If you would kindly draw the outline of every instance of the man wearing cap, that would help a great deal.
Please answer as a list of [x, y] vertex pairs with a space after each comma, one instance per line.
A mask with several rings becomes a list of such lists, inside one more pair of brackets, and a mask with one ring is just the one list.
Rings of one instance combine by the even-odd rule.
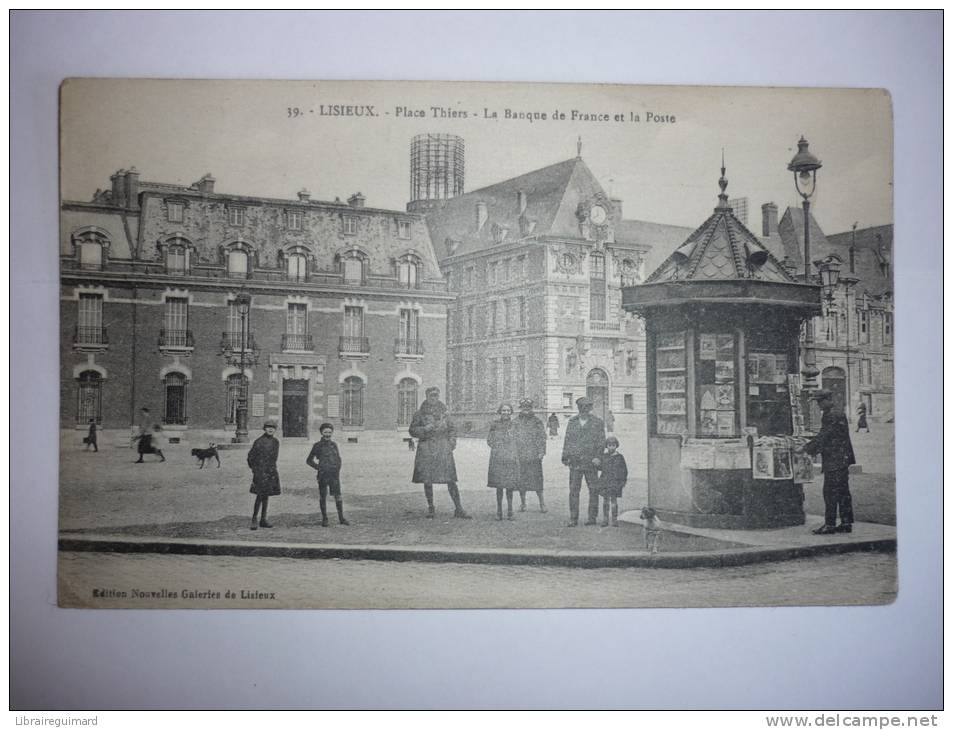
[[582, 481], [584, 475], [589, 491], [588, 518], [585, 525], [597, 525], [599, 499], [598, 488], [598, 471], [605, 445], [605, 426], [602, 420], [592, 415], [593, 401], [587, 397], [582, 397], [576, 400], [578, 415], [571, 418], [567, 424], [561, 461], [570, 468], [569, 485], [570, 527], [578, 526], [580, 496]]
[[[267, 520], [268, 498], [281, 493], [277, 464], [279, 449], [279, 443], [275, 435], [277, 428], [277, 421], [268, 418], [263, 425], [264, 433], [254, 442], [247, 456], [247, 462], [253, 473], [253, 480], [251, 485], [250, 492], [256, 495], [250, 529], [255, 531], [258, 527], [267, 528], [273, 527]], [[261, 518], [258, 522], [259, 508], [261, 512]]]
[[[853, 514], [848, 479], [849, 466], [856, 463], [850, 437], [850, 429], [844, 410], [835, 404], [831, 391], [822, 388], [811, 395], [822, 411], [821, 429], [802, 449], [812, 456], [820, 452], [822, 460], [822, 471], [824, 475], [823, 494], [825, 505], [825, 525], [813, 530], [814, 534], [825, 535], [839, 532], [852, 533]], [[839, 510], [841, 525], [836, 525]]]
[[413, 417], [409, 430], [410, 436], [419, 440], [416, 452], [412, 482], [424, 484], [425, 495], [428, 505], [428, 517], [433, 518], [435, 514], [433, 495], [433, 484], [446, 483], [455, 507], [454, 517], [464, 519], [471, 518], [463, 509], [457, 484], [457, 477], [453, 452], [456, 446], [456, 431], [445, 404], [440, 401], [440, 389], [435, 387], [430, 387], [425, 390], [426, 398]]

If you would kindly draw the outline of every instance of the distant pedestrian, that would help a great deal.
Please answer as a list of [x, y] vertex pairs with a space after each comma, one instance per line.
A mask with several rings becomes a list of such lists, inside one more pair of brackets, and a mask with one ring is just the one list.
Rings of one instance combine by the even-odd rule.
[[[281, 491], [277, 463], [279, 451], [279, 442], [275, 435], [277, 428], [277, 421], [270, 419], [263, 424], [264, 433], [256, 439], [247, 455], [247, 464], [251, 468], [253, 476], [250, 492], [256, 495], [250, 529], [255, 531], [258, 527], [267, 528], [273, 527], [267, 520], [267, 513], [269, 497], [279, 495]], [[259, 509], [261, 514], [260, 522], [258, 519]]]
[[609, 436], [605, 441], [606, 451], [602, 458], [600, 481], [603, 500], [603, 517], [602, 526], [618, 526], [618, 500], [621, 496], [628, 477], [627, 465], [624, 456], [618, 452], [619, 440], [614, 436]]
[[867, 419], [867, 406], [862, 400], [857, 409], [857, 416], [858, 416], [856, 433], [859, 433], [861, 429], [865, 429], [869, 433], [870, 431]]
[[433, 519], [435, 512], [433, 497], [433, 484], [446, 483], [455, 508], [454, 517], [462, 519], [471, 519], [463, 509], [457, 484], [457, 476], [453, 452], [456, 447], [456, 428], [449, 416], [447, 407], [439, 400], [440, 392], [439, 388], [431, 387], [425, 390], [426, 399], [415, 413], [409, 428], [409, 436], [418, 439], [412, 482], [423, 483], [428, 507], [428, 517]]
[[137, 445], [137, 450], [139, 457], [136, 463], [144, 463], [143, 456], [147, 454], [153, 454], [152, 441], [152, 423], [150, 410], [146, 407], [143, 407], [140, 412], [136, 433], [134, 440]]
[[576, 400], [578, 414], [569, 420], [566, 431], [561, 459], [562, 463], [570, 468], [569, 479], [570, 492], [569, 496], [570, 520], [568, 527], [578, 526], [580, 494], [583, 476], [585, 477], [589, 493], [588, 518], [585, 525], [597, 525], [599, 493], [598, 473], [605, 444], [605, 427], [603, 421], [592, 414], [593, 402], [587, 397], [582, 397]]
[[537, 493], [540, 512], [547, 512], [544, 499], [543, 489], [544, 485], [542, 461], [546, 453], [546, 433], [542, 422], [533, 412], [533, 400], [524, 397], [519, 403], [520, 411], [515, 420], [515, 432], [519, 462], [519, 491], [521, 502], [520, 511], [526, 511], [526, 491], [533, 491]]
[[319, 504], [322, 516], [321, 526], [328, 526], [329, 522], [327, 514], [327, 497], [329, 492], [335, 501], [340, 525], [350, 525], [343, 512], [343, 499], [341, 491], [340, 476], [342, 461], [337, 444], [332, 439], [334, 429], [331, 423], [322, 423], [319, 430], [321, 434], [321, 440], [313, 444], [312, 448], [306, 460], [307, 465], [316, 470], [319, 493]]
[[605, 422], [607, 433], [614, 433], [615, 417], [612, 411], [608, 411]]
[[557, 438], [559, 431], [559, 419], [553, 411], [547, 420], [547, 425], [550, 438]]
[[503, 520], [502, 502], [505, 491], [507, 505], [507, 519], [513, 520], [513, 491], [519, 487], [520, 479], [519, 471], [520, 459], [516, 435], [516, 426], [512, 419], [513, 410], [510, 404], [502, 404], [498, 409], [499, 419], [490, 424], [487, 442], [491, 450], [489, 460], [487, 479], [487, 487], [496, 490], [497, 520]]
[[85, 448], [83, 449], [88, 451], [91, 446], [94, 452], [98, 452], [97, 435], [97, 425], [95, 419], [90, 418], [89, 423], [88, 433], [84, 440]]
[[[832, 392], [822, 389], [815, 392], [811, 397], [816, 400], [822, 411], [821, 427], [816, 436], [803, 446], [803, 450], [809, 454], [821, 454], [824, 477], [823, 494], [825, 505], [825, 524], [814, 530], [814, 534], [826, 535], [840, 532], [851, 533], [853, 520], [852, 500], [849, 488], [849, 466], [855, 463], [855, 457], [850, 438], [849, 424], [842, 408], [834, 404]], [[841, 519], [840, 525], [836, 525], [838, 511]]]

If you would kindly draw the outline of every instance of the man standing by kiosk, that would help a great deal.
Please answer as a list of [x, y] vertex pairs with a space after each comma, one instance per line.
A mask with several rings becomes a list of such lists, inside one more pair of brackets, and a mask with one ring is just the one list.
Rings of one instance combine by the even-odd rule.
[[[804, 446], [804, 451], [813, 456], [819, 452], [822, 458], [822, 471], [824, 475], [823, 494], [825, 505], [825, 524], [812, 532], [821, 535], [852, 531], [853, 516], [852, 501], [849, 489], [849, 466], [856, 463], [851, 441], [849, 424], [842, 408], [835, 405], [831, 391], [822, 389], [815, 392], [811, 397], [816, 400], [822, 411], [821, 427], [817, 435]], [[838, 511], [841, 519], [840, 525], [836, 524]]]
[[563, 464], [570, 467], [569, 481], [570, 491], [569, 501], [570, 511], [569, 527], [578, 526], [580, 496], [582, 480], [585, 477], [589, 493], [588, 517], [585, 525], [597, 525], [599, 499], [598, 488], [598, 471], [605, 446], [605, 426], [602, 420], [592, 415], [593, 401], [587, 397], [582, 397], [576, 400], [578, 415], [571, 418], [567, 425], [561, 460]]

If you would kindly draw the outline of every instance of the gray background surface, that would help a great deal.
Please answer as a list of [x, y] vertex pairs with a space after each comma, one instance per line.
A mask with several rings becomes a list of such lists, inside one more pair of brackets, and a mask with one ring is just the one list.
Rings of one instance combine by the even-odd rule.
[[[942, 16], [939, 12], [871, 13], [235, 13], [13, 12], [11, 19], [11, 583], [11, 703], [17, 709], [204, 707], [553, 707], [925, 709], [942, 705], [941, 331], [941, 111]], [[893, 94], [896, 143], [896, 402], [900, 593], [893, 606], [864, 608], [548, 611], [255, 612], [251, 611], [70, 611], [56, 608], [56, 462], [58, 382], [57, 321], [57, 86], [65, 76], [417, 79], [885, 87]]]

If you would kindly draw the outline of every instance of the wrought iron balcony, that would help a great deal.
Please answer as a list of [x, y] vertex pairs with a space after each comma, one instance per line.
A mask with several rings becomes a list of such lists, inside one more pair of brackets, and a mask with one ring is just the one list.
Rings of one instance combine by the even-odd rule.
[[282, 335], [282, 344], [281, 346], [283, 351], [313, 351], [314, 347], [312, 334], [291, 334], [287, 333]]
[[243, 342], [243, 337], [241, 332], [235, 332], [227, 331], [222, 333], [221, 349], [223, 353], [230, 352], [239, 352], [244, 349], [246, 351], [257, 350], [254, 338], [251, 333], [245, 333]]
[[424, 356], [424, 345], [423, 341], [419, 339], [397, 338], [395, 341], [395, 354], [399, 355]]
[[158, 344], [161, 349], [178, 350], [194, 349], [194, 342], [192, 330], [166, 329], [160, 329]]
[[106, 348], [109, 343], [106, 327], [75, 326], [73, 341], [74, 347], [82, 348], [86, 347], [97, 348]]
[[370, 352], [369, 341], [367, 337], [340, 336], [339, 341], [339, 352], [343, 354], [367, 354]]
[[590, 320], [589, 327], [591, 331], [621, 331], [622, 328], [620, 322], [610, 322], [599, 320]]

